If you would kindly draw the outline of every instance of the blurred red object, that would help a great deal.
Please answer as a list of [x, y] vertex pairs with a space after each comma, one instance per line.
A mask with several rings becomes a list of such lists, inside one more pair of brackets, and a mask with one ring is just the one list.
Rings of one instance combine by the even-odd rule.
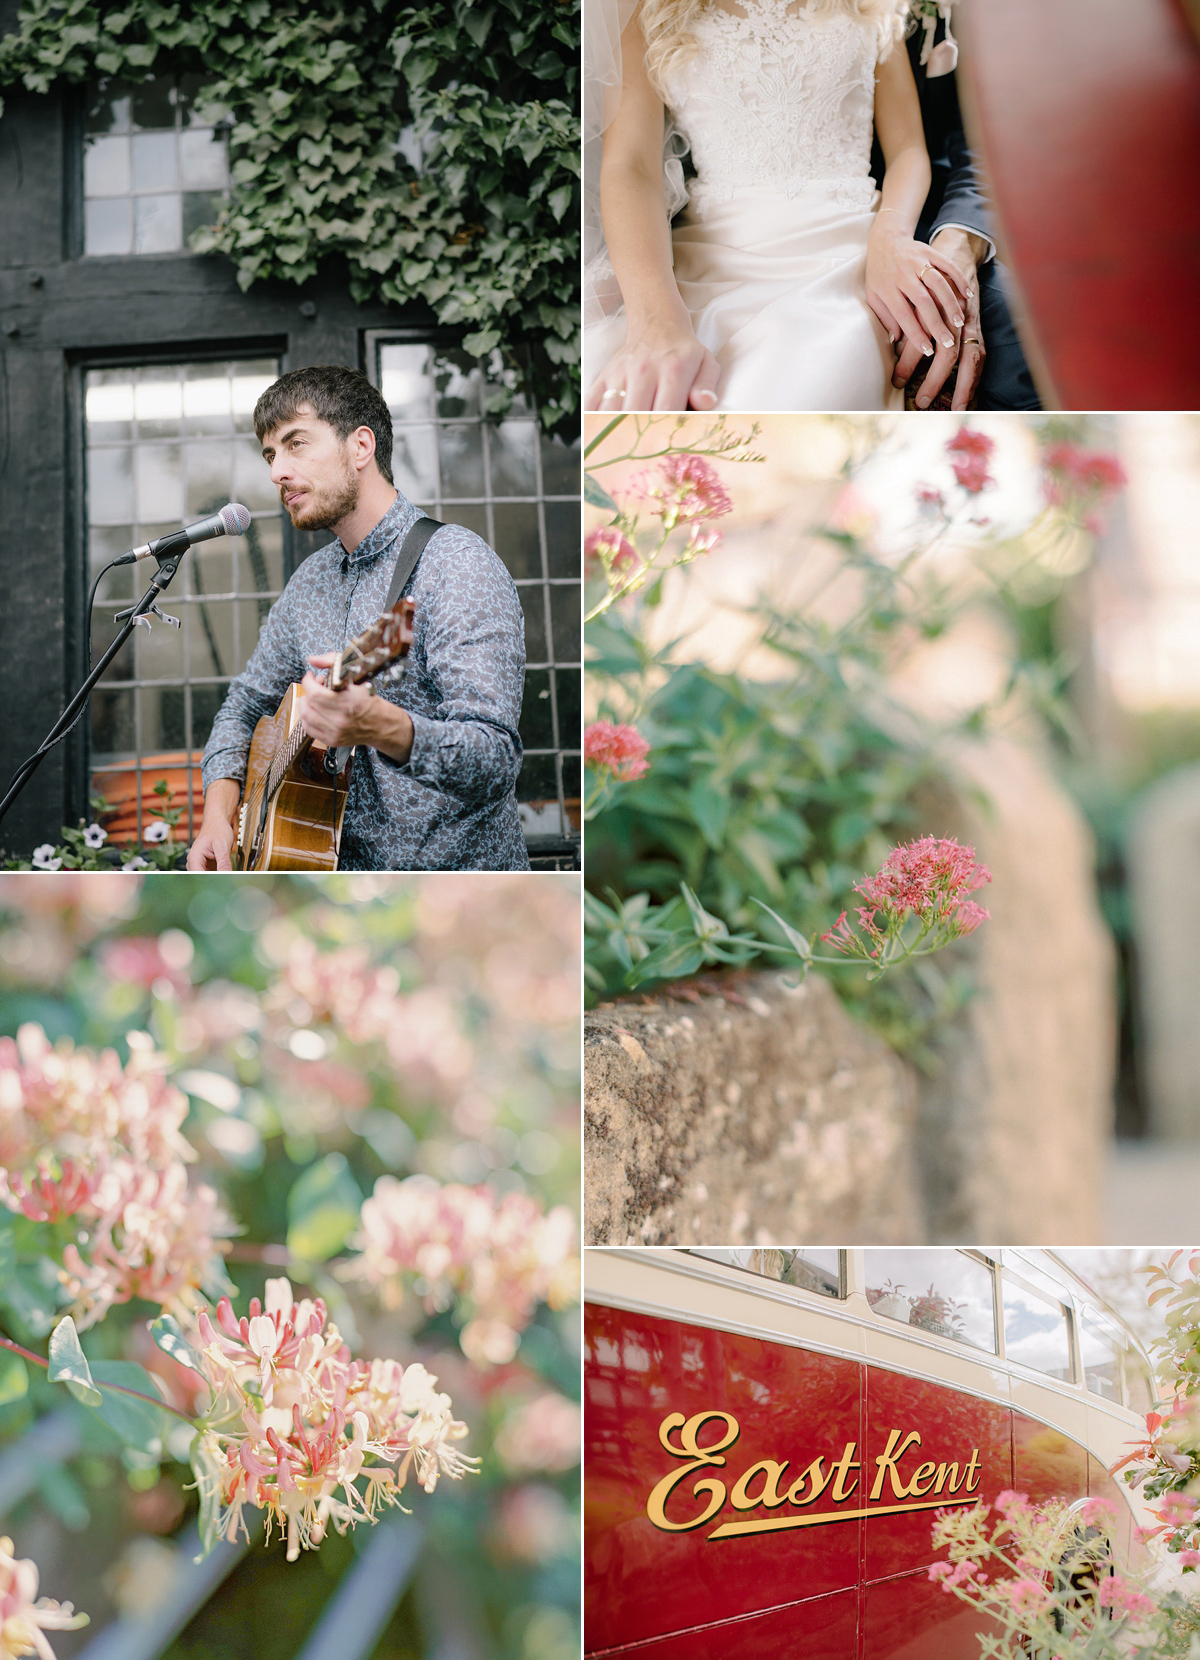
[[[203, 811], [203, 795], [199, 752], [176, 751], [142, 756], [140, 774], [132, 762], [98, 767], [92, 774], [91, 793], [105, 798], [111, 806], [100, 819], [112, 843], [137, 845], [139, 841], [138, 804], [139, 788], [141, 799], [141, 829], [168, 811], [178, 809], [183, 813], [172, 835], [172, 842], [189, 843], [195, 830], [189, 831], [187, 812], [190, 762], [190, 786], [195, 829], [199, 828]], [[156, 794], [154, 786], [164, 779], [168, 786], [167, 796]]]
[[1200, 4], [1195, 0], [963, 0], [956, 23], [963, 47], [959, 83], [973, 145], [982, 156], [998, 218], [1001, 253], [1017, 282], [1016, 308], [1024, 345], [1045, 403], [1065, 409], [1195, 409], [1200, 381], [1200, 333], [1193, 314], [1200, 297], [1200, 199], [1194, 185], [1200, 162]]

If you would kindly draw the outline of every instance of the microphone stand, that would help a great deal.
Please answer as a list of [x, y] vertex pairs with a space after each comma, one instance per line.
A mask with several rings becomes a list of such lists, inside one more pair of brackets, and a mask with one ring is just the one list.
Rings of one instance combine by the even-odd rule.
[[183, 556], [192, 544], [180, 531], [167, 539], [155, 555], [159, 569], [150, 586], [133, 607], [117, 616], [125, 625], [62, 713], [38, 750], [23, 763], [0, 804], [1, 821], [52, 746], [67, 733], [83, 709], [100, 677], [119, 652], [141, 619], [153, 612], [168, 621], [175, 621], [157, 610], [157, 600], [173, 579]]

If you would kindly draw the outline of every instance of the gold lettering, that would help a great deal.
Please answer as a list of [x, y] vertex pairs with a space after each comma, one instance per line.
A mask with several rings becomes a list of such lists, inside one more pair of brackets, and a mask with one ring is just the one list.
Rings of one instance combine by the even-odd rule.
[[948, 1479], [950, 1483], [950, 1491], [955, 1492], [960, 1484], [958, 1462], [939, 1465], [935, 1484], [934, 1491], [940, 1494]]
[[877, 1476], [869, 1496], [871, 1500], [878, 1500], [882, 1493], [885, 1476], [889, 1477], [894, 1497], [904, 1498], [909, 1496], [909, 1490], [900, 1479], [897, 1467], [899, 1461], [911, 1445], [921, 1446], [921, 1434], [914, 1430], [902, 1438], [901, 1430], [892, 1430], [883, 1453], [876, 1457]]
[[843, 1501], [857, 1489], [857, 1476], [848, 1487], [844, 1485], [850, 1471], [861, 1469], [861, 1464], [852, 1458], [857, 1444], [852, 1442], [845, 1445], [842, 1456], [831, 1472], [836, 1479], [831, 1497], [835, 1503]]
[[[909, 1496], [924, 1497], [931, 1489], [937, 1467], [933, 1462], [918, 1465], [908, 1489]], [[918, 1484], [922, 1482], [926, 1484], [922, 1486]]]
[[[740, 1430], [736, 1419], [724, 1412], [710, 1411], [697, 1414], [685, 1420], [683, 1413], [671, 1413], [659, 1426], [659, 1441], [672, 1456], [689, 1460], [680, 1469], [670, 1472], [655, 1487], [647, 1499], [646, 1512], [653, 1525], [665, 1531], [688, 1531], [710, 1520], [723, 1505], [726, 1497], [726, 1487], [719, 1479], [711, 1478], [696, 1482], [692, 1489], [694, 1497], [707, 1492], [710, 1496], [709, 1503], [702, 1513], [690, 1520], [680, 1523], [670, 1522], [665, 1515], [665, 1505], [674, 1488], [697, 1470], [709, 1466], [723, 1467], [726, 1461], [722, 1454], [738, 1437]], [[725, 1426], [724, 1437], [705, 1447], [699, 1446], [699, 1434], [704, 1424], [713, 1419], [721, 1420]], [[672, 1444], [670, 1437], [674, 1429], [679, 1429], [679, 1448]]]
[[[979, 1467], [979, 1449], [975, 1448], [972, 1452], [971, 1460], [968, 1464], [964, 1473], [964, 1478], [966, 1482], [966, 1491], [971, 1492], [979, 1485], [981, 1478], [981, 1471]], [[975, 1472], [974, 1479], [971, 1479], [973, 1470]]]
[[[783, 1503], [786, 1497], [778, 1492], [778, 1483], [788, 1466], [786, 1462], [782, 1464], [769, 1460], [761, 1460], [750, 1467], [735, 1485], [730, 1496], [730, 1501], [735, 1509], [748, 1510], [760, 1504], [773, 1508]], [[750, 1497], [748, 1491], [750, 1480], [761, 1471], [766, 1475], [761, 1495], [757, 1498]]]
[[[824, 1457], [820, 1456], [811, 1463], [788, 1491], [787, 1501], [794, 1505], [806, 1505], [814, 1502], [826, 1488], [833, 1475], [832, 1469], [827, 1475], [824, 1471]], [[810, 1484], [811, 1490], [806, 1498], [801, 1497], [806, 1481]]]

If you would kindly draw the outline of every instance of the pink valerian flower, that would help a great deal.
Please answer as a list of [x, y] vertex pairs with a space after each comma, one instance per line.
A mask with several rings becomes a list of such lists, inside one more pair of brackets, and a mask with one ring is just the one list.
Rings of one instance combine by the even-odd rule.
[[965, 426], [946, 444], [957, 483], [969, 494], [978, 494], [995, 482], [989, 471], [989, 461], [994, 448], [994, 441], [984, 433]]
[[124, 1067], [113, 1050], [97, 1054], [64, 1042], [52, 1047], [39, 1026], [26, 1025], [15, 1040], [0, 1038], [0, 1202], [36, 1221], [54, 1222], [69, 1216], [78, 1224], [79, 1236], [62, 1254], [63, 1277], [80, 1328], [96, 1322], [113, 1304], [139, 1296], [183, 1313], [199, 1288], [219, 1278], [220, 1256], [232, 1227], [211, 1187], [189, 1181], [186, 1165], [197, 1156], [180, 1131], [188, 1101], [163, 1075], [165, 1063], [146, 1033], [128, 1033], [130, 1059]]
[[981, 1572], [978, 1564], [970, 1559], [963, 1559], [953, 1566], [948, 1562], [936, 1562], [930, 1565], [927, 1573], [930, 1580], [942, 1583], [943, 1590], [950, 1592], [957, 1586], [973, 1583], [981, 1584], [986, 1583], [987, 1575]]
[[1042, 458], [1045, 471], [1043, 494], [1049, 506], [1070, 509], [1092, 534], [1100, 534], [1104, 528], [1103, 508], [1114, 494], [1127, 483], [1127, 474], [1116, 456], [1100, 451], [1090, 451], [1070, 441], [1059, 441], [1047, 447]]
[[610, 570], [620, 572], [623, 568], [634, 569], [641, 561], [637, 550], [616, 525], [607, 525], [593, 530], [584, 540], [584, 559], [599, 564], [606, 572]]
[[275, 1524], [286, 1537], [288, 1561], [321, 1543], [331, 1523], [340, 1533], [397, 1502], [412, 1470], [424, 1491], [433, 1492], [440, 1474], [456, 1479], [478, 1465], [455, 1449], [468, 1427], [453, 1418], [450, 1397], [435, 1390], [436, 1380], [423, 1366], [378, 1358], [369, 1363], [353, 1359], [320, 1299], [295, 1301], [289, 1281], [281, 1278], [266, 1281], [265, 1305], [253, 1298], [248, 1316], [237, 1319], [227, 1298], [220, 1299], [215, 1324], [205, 1311], [196, 1321], [203, 1345], [200, 1358], [213, 1398], [203, 1423], [198, 1462], [205, 1497], [216, 1510], [215, 1532], [229, 1541], [245, 1530], [244, 1506], [265, 1511], [268, 1533]]
[[996, 1593], [1010, 1603], [1015, 1613], [1022, 1614], [1038, 1614], [1053, 1606], [1054, 1598], [1044, 1583], [1030, 1577], [1019, 1577], [1012, 1580], [999, 1582], [995, 1587]]
[[578, 1404], [557, 1393], [547, 1392], [522, 1402], [506, 1416], [494, 1438], [495, 1449], [502, 1462], [513, 1472], [569, 1470], [579, 1463], [581, 1455], [581, 1411]]
[[687, 563], [702, 555], [712, 551], [722, 540], [722, 533], [717, 527], [693, 525], [689, 532], [688, 539], [679, 557], [681, 563]]
[[897, 937], [910, 917], [916, 917], [923, 935], [935, 934], [940, 945], [968, 936], [991, 914], [966, 896], [992, 880], [989, 870], [975, 860], [974, 847], [963, 847], [958, 841], [927, 836], [892, 849], [878, 873], [855, 884], [855, 890], [869, 902], [856, 911], [860, 934], [856, 934], [843, 911], [831, 930], [821, 936], [826, 943], [847, 954], [879, 959], [889, 939]]
[[44, 1634], [48, 1630], [75, 1630], [89, 1623], [87, 1614], [75, 1614], [71, 1603], [60, 1604], [48, 1598], [37, 1599], [39, 1576], [36, 1564], [30, 1559], [15, 1560], [13, 1540], [0, 1537], [0, 1660], [19, 1660], [23, 1657], [35, 1655], [42, 1660], [55, 1660], [54, 1652]]
[[387, 1175], [379, 1178], [361, 1213], [361, 1232], [350, 1242], [360, 1253], [346, 1269], [348, 1277], [363, 1279], [378, 1291], [386, 1306], [399, 1306], [409, 1277], [431, 1313], [460, 1297], [469, 1316], [460, 1339], [464, 1351], [476, 1365], [505, 1364], [516, 1354], [520, 1332], [529, 1324], [540, 1301], [562, 1308], [575, 1296], [579, 1260], [573, 1255], [574, 1219], [565, 1205], [544, 1214], [535, 1200], [521, 1193], [499, 1196], [485, 1186], [444, 1185], [419, 1174], [400, 1181]]
[[1081, 1506], [1078, 1514], [1084, 1527], [1096, 1527], [1104, 1529], [1112, 1527], [1117, 1519], [1117, 1509], [1111, 1501], [1098, 1496], [1088, 1498]]
[[649, 770], [648, 756], [650, 749], [648, 741], [632, 726], [626, 724], [616, 725], [606, 721], [599, 721], [589, 726], [584, 733], [584, 757], [586, 762], [602, 771], [608, 771], [616, 781], [635, 781]]
[[1001, 1490], [993, 1501], [993, 1508], [1004, 1517], [1029, 1515], [1031, 1508], [1027, 1495], [1013, 1490]]
[[1192, 1549], [1183, 1549], [1176, 1554], [1176, 1559], [1182, 1568], [1194, 1569], [1200, 1565], [1200, 1550]]
[[1154, 1614], [1158, 1608], [1153, 1599], [1137, 1590], [1135, 1586], [1117, 1573], [1102, 1578], [1096, 1594], [1097, 1604], [1103, 1608], [1112, 1608], [1116, 1615], [1129, 1615], [1135, 1623]]
[[640, 474], [629, 485], [629, 494], [650, 503], [653, 511], [662, 517], [665, 531], [680, 523], [722, 516], [732, 511], [732, 501], [711, 464], [700, 456], [683, 454], [667, 456], [656, 471]]

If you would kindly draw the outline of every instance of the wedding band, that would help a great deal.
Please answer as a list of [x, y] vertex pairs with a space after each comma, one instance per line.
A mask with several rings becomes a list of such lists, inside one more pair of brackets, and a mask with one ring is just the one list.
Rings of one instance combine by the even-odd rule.
[[606, 403], [610, 400], [620, 401], [624, 401], [626, 394], [625, 390], [607, 389], [603, 394], [601, 400], [602, 405]]
[[978, 337], [965, 337], [965, 343], [970, 344], [980, 344], [981, 342]]

